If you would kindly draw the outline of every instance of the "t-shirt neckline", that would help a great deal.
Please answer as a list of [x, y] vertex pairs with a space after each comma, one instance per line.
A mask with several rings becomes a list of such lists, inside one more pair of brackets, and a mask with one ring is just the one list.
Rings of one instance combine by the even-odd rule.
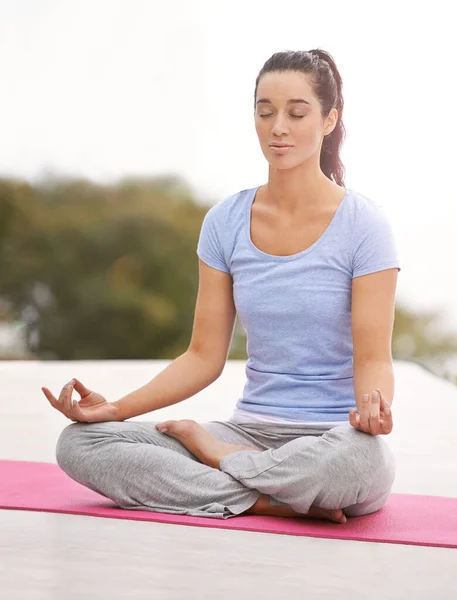
[[257, 192], [262, 185], [249, 189], [248, 192], [246, 216], [246, 236], [248, 244], [254, 252], [263, 257], [267, 257], [271, 260], [278, 261], [285, 261], [297, 259], [311, 252], [328, 236], [332, 228], [334, 227], [342, 208], [351, 192], [350, 188], [345, 187], [346, 193], [339, 205], [327, 227], [318, 239], [309, 247], [297, 253], [289, 255], [275, 255], [267, 253], [259, 249], [252, 241], [250, 232], [251, 224], [251, 212], [255, 197]]

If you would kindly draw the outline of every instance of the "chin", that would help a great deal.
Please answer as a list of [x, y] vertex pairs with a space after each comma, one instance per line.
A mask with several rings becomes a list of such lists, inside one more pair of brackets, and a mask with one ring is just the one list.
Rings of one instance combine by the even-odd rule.
[[289, 160], [279, 157], [280, 158], [272, 161], [269, 157], [267, 160], [268, 164], [273, 168], [277, 170], [284, 170], [291, 169], [297, 167], [302, 163], [296, 160]]

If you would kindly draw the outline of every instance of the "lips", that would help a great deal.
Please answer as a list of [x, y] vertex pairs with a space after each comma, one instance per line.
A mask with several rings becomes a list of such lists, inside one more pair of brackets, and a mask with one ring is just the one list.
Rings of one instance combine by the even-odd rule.
[[281, 148], [286, 147], [292, 147], [292, 145], [286, 144], [279, 144], [273, 143], [275, 144], [269, 144], [270, 147], [277, 147]]
[[289, 151], [292, 151], [293, 147], [292, 145], [279, 146], [271, 145], [269, 146], [271, 154], [276, 155], [285, 155], [289, 153]]

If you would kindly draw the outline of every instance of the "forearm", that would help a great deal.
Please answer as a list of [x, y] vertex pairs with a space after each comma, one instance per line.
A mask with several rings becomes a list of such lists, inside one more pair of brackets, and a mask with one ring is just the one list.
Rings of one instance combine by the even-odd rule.
[[153, 379], [142, 387], [112, 403], [116, 407], [119, 421], [120, 421], [178, 403], [194, 395], [215, 381], [220, 374], [209, 361], [188, 350], [177, 358]]
[[362, 405], [363, 394], [368, 394], [371, 396], [372, 392], [377, 389], [381, 390], [384, 399], [391, 405], [394, 397], [394, 380], [393, 363], [390, 361], [383, 361], [370, 360], [363, 362], [353, 362], [353, 373], [354, 377], [353, 382], [357, 409], [359, 412]]

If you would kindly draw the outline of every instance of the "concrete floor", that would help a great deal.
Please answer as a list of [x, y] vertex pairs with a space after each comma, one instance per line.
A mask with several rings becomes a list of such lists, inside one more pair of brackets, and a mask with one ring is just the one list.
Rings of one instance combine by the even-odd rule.
[[[111, 599], [256, 599], [283, 598], [394, 599], [455, 600], [457, 596], [457, 551], [452, 549], [302, 537], [47, 513], [0, 510], [0, 600], [98, 599], [105, 595]], [[74, 375], [112, 401], [142, 385], [167, 365], [166, 361], [86, 361], [80, 362], [0, 362], [0, 459], [12, 459], [55, 462], [54, 447], [60, 431], [69, 421], [53, 409], [41, 395], [40, 386], [45, 385], [56, 392]], [[395, 362], [396, 390], [393, 409], [395, 428], [386, 438], [397, 456], [397, 477], [392, 491], [457, 497], [457, 437], [454, 432], [457, 419], [457, 388], [412, 364]], [[244, 362], [229, 362], [222, 377], [203, 392], [180, 404], [140, 417], [134, 420], [164, 420], [170, 418], [193, 418], [200, 421], [228, 418], [244, 383]]]

